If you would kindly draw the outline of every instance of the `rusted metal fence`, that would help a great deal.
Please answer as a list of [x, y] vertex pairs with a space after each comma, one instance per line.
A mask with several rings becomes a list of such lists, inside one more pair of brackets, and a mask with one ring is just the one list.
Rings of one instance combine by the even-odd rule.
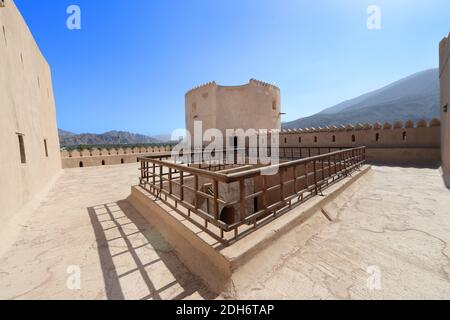
[[[175, 163], [169, 154], [140, 158], [140, 186], [169, 207], [226, 246], [249, 233], [256, 228], [269, 222], [310, 198], [320, 194], [327, 186], [359, 169], [365, 162], [365, 147], [359, 147], [334, 151], [330, 148], [290, 148], [279, 151], [281, 159], [291, 159], [272, 166], [250, 165], [240, 165], [221, 163]], [[264, 175], [262, 169], [266, 171], [270, 169], [278, 171], [276, 175]]]

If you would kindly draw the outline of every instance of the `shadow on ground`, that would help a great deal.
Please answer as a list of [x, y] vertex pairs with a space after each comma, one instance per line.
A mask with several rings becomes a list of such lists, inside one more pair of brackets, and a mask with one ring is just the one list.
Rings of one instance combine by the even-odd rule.
[[212, 299], [217, 296], [209, 292], [199, 279], [191, 274], [177, 257], [172, 249], [163, 238], [139, 213], [128, 201], [124, 200], [114, 203], [103, 204], [87, 208], [94, 229], [103, 275], [107, 299], [117, 300], [126, 299], [147, 300], [172, 299], [176, 300], [185, 298], [202, 299]]

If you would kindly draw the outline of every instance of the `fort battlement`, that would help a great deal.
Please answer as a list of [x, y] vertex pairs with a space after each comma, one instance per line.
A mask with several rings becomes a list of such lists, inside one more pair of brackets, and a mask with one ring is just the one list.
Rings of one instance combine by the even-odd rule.
[[108, 148], [98, 149], [98, 148], [68, 151], [66, 150], [61, 150], [62, 167], [65, 168], [90, 167], [94, 166], [111, 165], [115, 165], [129, 163], [136, 163], [138, 158], [147, 155], [154, 155], [160, 153], [165, 153], [171, 150], [170, 144], [165, 146], [144, 147]]
[[367, 161], [400, 164], [437, 165], [440, 161], [440, 147], [441, 143], [440, 134], [440, 119], [432, 119], [431, 121], [419, 120], [417, 122], [409, 121], [404, 122], [397, 121], [392, 124], [388, 122], [384, 123], [364, 124], [332, 126], [313, 128], [285, 129], [280, 132], [280, 147], [318, 147], [323, 148], [350, 147], [367, 146]]
[[196, 86], [187, 92], [186, 93], [185, 95], [187, 95], [196, 90], [203, 88], [209, 87], [213, 87], [217, 86], [217, 83], [215, 81], [211, 81], [211, 82], [206, 83]]

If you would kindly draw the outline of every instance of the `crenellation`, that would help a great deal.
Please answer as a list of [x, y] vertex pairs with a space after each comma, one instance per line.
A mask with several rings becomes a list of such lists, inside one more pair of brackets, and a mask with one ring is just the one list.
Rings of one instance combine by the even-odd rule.
[[429, 125], [429, 127], [436, 127], [440, 126], [440, 120], [436, 118], [432, 118], [434, 119], [430, 120]]
[[399, 121], [395, 121], [393, 127], [396, 129], [403, 128], [403, 122]]
[[414, 128], [414, 122], [411, 120], [409, 120], [405, 122], [405, 128]]
[[420, 120], [418, 120], [417, 123], [416, 127], [418, 128], [427, 127], [427, 125], [428, 125], [426, 120], [422, 119]]

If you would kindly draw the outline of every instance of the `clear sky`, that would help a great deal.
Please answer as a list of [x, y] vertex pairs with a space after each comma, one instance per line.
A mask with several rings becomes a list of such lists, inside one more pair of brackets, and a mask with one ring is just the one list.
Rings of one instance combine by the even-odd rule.
[[[403, 77], [422, 70], [438, 67], [438, 43], [450, 30], [450, 0], [270, 0], [160, 0], [15, 0], [52, 69], [59, 128], [78, 133], [87, 132], [100, 133], [111, 130], [123, 130], [146, 134], [171, 133], [175, 128], [184, 128], [184, 93], [195, 86], [213, 80], [223, 85], [243, 84], [254, 78], [275, 84], [281, 88], [282, 96], [283, 121], [288, 121], [313, 114], [325, 108], [388, 84]], [[66, 27], [67, 7], [74, 4], [81, 8], [81, 30], [70, 30]], [[369, 16], [366, 11], [369, 5], [378, 5], [381, 10], [381, 30], [369, 30], [366, 23]]]

